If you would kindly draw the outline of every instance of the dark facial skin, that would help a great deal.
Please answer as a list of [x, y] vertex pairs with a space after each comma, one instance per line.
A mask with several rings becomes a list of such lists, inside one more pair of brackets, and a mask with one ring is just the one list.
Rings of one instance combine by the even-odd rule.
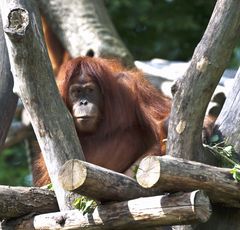
[[72, 114], [77, 128], [77, 131], [81, 133], [90, 133], [94, 132], [97, 128], [100, 121], [102, 117], [103, 97], [100, 89], [98, 85], [93, 81], [91, 77], [82, 75], [75, 78], [71, 83], [68, 94], [69, 102], [71, 106], [72, 110]]

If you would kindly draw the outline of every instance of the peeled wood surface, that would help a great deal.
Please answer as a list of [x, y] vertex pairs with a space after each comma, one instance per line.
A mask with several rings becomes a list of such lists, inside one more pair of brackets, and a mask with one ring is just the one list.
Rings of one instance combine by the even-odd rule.
[[224, 204], [225, 206], [236, 207], [240, 208], [240, 183], [236, 182], [232, 177], [230, 173], [230, 169], [226, 168], [220, 168], [178, 158], [175, 158], [168, 156], [159, 157], [155, 156], [150, 156], [143, 159], [139, 165], [139, 169], [137, 173], [137, 180], [139, 184], [146, 188], [157, 188], [162, 191], [168, 192], [181, 191], [191, 191], [195, 189], [202, 189], [206, 191], [212, 201], [217, 203], [219, 202]]
[[78, 160], [74, 159], [75, 160], [70, 160], [65, 163], [60, 171], [59, 176], [59, 180], [62, 187], [66, 190], [70, 191], [91, 197], [96, 200], [105, 201], [120, 201], [127, 200], [139, 197], [154, 195], [159, 195], [161, 191], [154, 189], [146, 189], [142, 187], [133, 179], [129, 177], [124, 175], [104, 168], [99, 166]]
[[6, 42], [8, 49], [11, 68], [14, 78], [14, 91], [18, 94], [22, 101], [25, 108], [29, 113], [31, 122], [40, 145], [57, 198], [60, 209], [71, 209], [71, 205], [69, 201], [69, 193], [63, 190], [59, 184], [58, 179], [58, 172], [62, 165], [69, 159], [84, 159], [83, 155], [75, 129], [73, 121], [71, 117], [59, 95], [43, 39], [40, 16], [34, 0], [1, 0], [1, 8]]
[[33, 212], [36, 213], [45, 213], [57, 211], [59, 210], [56, 198], [54, 192], [50, 191], [46, 189], [26, 187], [20, 187], [0, 186], [0, 219], [6, 219], [19, 217]]
[[[22, 225], [18, 225], [16, 229], [25, 229], [27, 225], [29, 230], [34, 229], [80, 229], [137, 229], [142, 228], [144, 229], [162, 225], [179, 224], [197, 222], [206, 222], [211, 213], [210, 203], [208, 197], [201, 191], [195, 191], [190, 193], [183, 193], [171, 195], [167, 195], [152, 197], [141, 198], [124, 202], [107, 204], [98, 206], [92, 214], [83, 215], [80, 211], [76, 210], [39, 215], [28, 221], [23, 222]], [[32, 224], [32, 228], [28, 227]]]

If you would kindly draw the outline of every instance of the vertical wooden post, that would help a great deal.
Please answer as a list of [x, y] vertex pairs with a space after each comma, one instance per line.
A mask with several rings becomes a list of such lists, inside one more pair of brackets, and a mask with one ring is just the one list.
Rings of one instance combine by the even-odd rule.
[[62, 165], [69, 159], [77, 159], [84, 160], [84, 156], [76, 133], [73, 121], [62, 100], [60, 99], [47, 53], [46, 47], [43, 39], [40, 16], [34, 0], [1, 0], [1, 10], [2, 14], [4, 31], [9, 54], [10, 63], [14, 79], [14, 91], [18, 94], [30, 116], [30, 119], [42, 151], [57, 198], [59, 206], [61, 210], [71, 209], [71, 205], [69, 202], [69, 192], [64, 191], [59, 184], [58, 177], [58, 173]]
[[18, 98], [13, 92], [13, 79], [12, 75], [10, 71], [10, 66], [7, 49], [3, 32], [1, 13], [0, 11], [0, 112], [0, 149], [2, 148], [1, 147], [4, 143], [10, 125], [15, 112], [16, 107]]

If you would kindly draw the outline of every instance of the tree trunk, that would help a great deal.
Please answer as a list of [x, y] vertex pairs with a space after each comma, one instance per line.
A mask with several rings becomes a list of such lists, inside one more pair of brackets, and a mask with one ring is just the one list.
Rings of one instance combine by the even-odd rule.
[[[39, 215], [29, 221], [24, 221], [16, 227], [12, 224], [16, 229], [26, 229], [26, 226], [33, 226], [27, 230], [36, 229], [105, 229], [146, 229], [148, 226], [151, 229], [156, 226], [174, 224], [179, 224], [197, 222], [203, 222], [207, 221], [211, 213], [210, 203], [208, 197], [201, 191], [195, 191], [190, 193], [182, 193], [171, 195], [167, 195], [152, 197], [141, 198], [124, 202], [101, 205], [96, 208], [92, 214], [84, 215], [79, 211], [77, 210]], [[7, 226], [11, 226], [11, 222], [4, 225]]]
[[46, 189], [34, 188], [18, 187], [0, 186], [0, 195], [1, 199], [0, 206], [0, 220], [19, 217], [33, 212], [36, 213], [45, 213], [57, 211], [59, 210], [56, 198], [54, 192], [50, 191]]
[[216, 86], [218, 83], [221, 76], [227, 65], [233, 50], [239, 38], [240, 24], [240, 15], [239, 11], [240, 7], [240, 1], [232, 0], [218, 0], [207, 28], [200, 43], [198, 45], [194, 53], [189, 67], [183, 77], [175, 85], [173, 89], [175, 91], [169, 126], [168, 142], [167, 149], [169, 154], [176, 157], [181, 157], [187, 159], [205, 162], [202, 145], [201, 146], [202, 132], [202, 125], [208, 103]]
[[[240, 1], [232, 0], [218, 0], [207, 28], [200, 42], [194, 52], [189, 68], [181, 79], [177, 81], [172, 90], [174, 92], [174, 96], [169, 125], [169, 129], [167, 148], [167, 153], [173, 156], [208, 163], [210, 163], [209, 154], [203, 154], [204, 150], [202, 144], [202, 125], [208, 103], [216, 86], [228, 63], [234, 48], [239, 39], [240, 23]], [[227, 218], [219, 213], [218, 221], [220, 226], [226, 226], [224, 223]], [[200, 229], [209, 229], [210, 224], [207, 228], [204, 226], [199, 226]], [[213, 227], [218, 223], [210, 222]], [[239, 226], [239, 221], [235, 220], [237, 221]]]
[[234, 181], [229, 168], [220, 168], [178, 158], [175, 158], [168, 156], [159, 157], [155, 156], [150, 156], [143, 159], [139, 165], [139, 169], [136, 176], [138, 183], [142, 186], [146, 188], [157, 188], [163, 192], [191, 191], [197, 189], [201, 189], [206, 191], [212, 202], [217, 203], [223, 203], [225, 206], [236, 207], [240, 208], [240, 183]]
[[[240, 155], [240, 142], [239, 138], [240, 130], [240, 104], [239, 106], [240, 100], [239, 96], [240, 92], [240, 86], [239, 82], [240, 78], [240, 72], [238, 69], [234, 82], [232, 90], [229, 93], [226, 99], [225, 103], [219, 116], [215, 124], [215, 130], [225, 141], [225, 145], [232, 145], [239, 157]], [[240, 209], [227, 209], [220, 206], [213, 206], [213, 215], [208, 223], [204, 224], [202, 229], [208, 229], [214, 225], [216, 229], [221, 230], [233, 230], [237, 229], [240, 224], [239, 215], [240, 217]]]
[[39, 0], [38, 3], [40, 8], [53, 30], [61, 41], [63, 45], [69, 52], [72, 57], [91, 55], [104, 57], [117, 58], [127, 65], [133, 66], [133, 60], [131, 55], [119, 37], [109, 17], [106, 9], [102, 0], [74, 0], [70, 1], [66, 0]]
[[225, 140], [225, 144], [234, 146], [235, 150], [238, 154], [240, 158], [240, 142], [239, 138], [240, 130], [240, 81], [240, 67], [235, 77], [233, 87], [231, 91], [229, 93], [226, 100], [221, 112], [215, 124], [215, 129], [217, 129]]
[[73, 121], [63, 102], [60, 98], [55, 81], [43, 39], [42, 33], [40, 16], [35, 5], [35, 1], [29, 0], [16, 0], [12, 1], [8, 0], [3, 0], [1, 6], [5, 36], [9, 54], [11, 66], [14, 78], [14, 90], [20, 97], [24, 106], [30, 115], [30, 119], [40, 145], [57, 198], [60, 210], [72, 208], [69, 202], [69, 193], [63, 190], [58, 181], [58, 172], [62, 165], [69, 159], [84, 159], [83, 155], [75, 129]]
[[10, 66], [7, 49], [4, 37], [2, 21], [1, 15], [1, 11], [0, 13], [0, 112], [0, 149], [2, 148], [1, 147], [4, 143], [13, 117], [16, 109], [18, 97], [13, 93], [13, 78], [10, 70]]

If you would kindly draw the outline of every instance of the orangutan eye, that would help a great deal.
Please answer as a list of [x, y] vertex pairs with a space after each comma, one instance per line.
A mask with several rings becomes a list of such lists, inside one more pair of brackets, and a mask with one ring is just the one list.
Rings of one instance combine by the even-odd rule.
[[75, 96], [76, 95], [80, 94], [81, 90], [78, 88], [76, 88], [72, 90], [72, 92]]

